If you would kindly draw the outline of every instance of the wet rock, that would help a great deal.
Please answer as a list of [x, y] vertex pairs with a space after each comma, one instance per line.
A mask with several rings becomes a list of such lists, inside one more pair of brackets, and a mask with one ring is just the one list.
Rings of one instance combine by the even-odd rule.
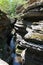
[[[12, 37], [10, 36], [11, 34], [11, 29], [12, 31], [11, 22], [10, 20], [7, 16], [7, 14], [0, 10], [0, 51], [1, 49], [0, 54], [0, 58], [1, 58], [6, 61], [7, 61], [8, 57], [10, 54], [10, 50], [8, 45], [10, 44], [8, 43], [10, 41], [9, 36]], [[8, 40], [9, 38], [9, 41]], [[5, 56], [5, 54], [6, 54], [6, 55]]]
[[[26, 58], [25, 61], [25, 65], [27, 64], [27, 63], [31, 65], [31, 64], [34, 65], [39, 65], [43, 64], [42, 58], [43, 60], [43, 54], [42, 56], [43, 52], [43, 51], [38, 51], [31, 48], [30, 48], [28, 49], [27, 49], [25, 57]], [[39, 63], [39, 61], [40, 61], [40, 62]]]
[[[25, 4], [21, 7], [23, 7], [23, 11], [22, 9], [18, 14], [20, 14], [18, 16], [20, 17], [21, 15], [21, 18], [30, 20], [31, 21], [36, 21], [43, 20], [42, 17], [43, 19], [43, 13], [41, 9], [43, 5], [42, 3], [43, 3], [43, 2], [36, 2], [37, 1], [34, 2], [34, 0], [32, 1], [35, 3], [32, 3], [30, 6], [29, 2]], [[21, 9], [20, 7], [19, 11]], [[18, 12], [18, 11], [17, 10], [17, 12]], [[42, 14], [41, 15], [41, 13], [42, 13]]]
[[4, 61], [0, 59], [0, 65], [10, 65]]
[[[20, 52], [21, 52], [21, 46], [22, 48], [24, 47], [28, 49], [25, 51], [26, 53], [25, 53], [25, 64], [24, 65], [43, 65], [43, 61], [42, 60], [43, 60], [43, 9], [42, 9], [43, 7], [42, 6], [43, 6], [43, 4], [42, 4], [43, 2], [39, 2], [39, 0], [30, 0], [30, 4], [29, 4], [29, 1], [28, 2], [20, 7], [20, 9], [18, 8], [18, 14], [19, 14], [19, 17], [18, 17], [20, 19], [20, 22], [18, 21], [19, 22], [19, 26], [17, 22], [16, 28], [17, 29], [16, 32], [18, 33], [16, 34], [17, 38], [16, 38], [17, 41], [16, 41], [18, 45], [20, 47], [19, 50], [17, 50], [19, 52], [20, 49]], [[21, 21], [22, 21], [22, 25], [21, 25]], [[21, 8], [22, 10], [20, 11]], [[25, 34], [23, 35], [24, 32]], [[23, 27], [22, 29], [21, 27]], [[33, 3], [33, 2], [35, 2]], [[26, 28], [24, 29], [24, 28]], [[18, 32], [18, 31], [20, 31]], [[17, 35], [18, 34], [18, 36]], [[30, 5], [31, 4], [31, 5]], [[23, 8], [23, 9], [22, 9]], [[20, 18], [19, 17], [20, 17]], [[25, 32], [26, 32], [26, 33]], [[23, 50], [22, 51], [23, 51]], [[19, 54], [19, 53], [18, 53]]]
[[0, 10], [0, 37], [2, 37], [4, 39], [8, 33], [10, 28], [10, 24], [11, 24], [10, 20], [7, 16], [7, 14]]
[[23, 5], [19, 5], [16, 10], [16, 11], [18, 14], [21, 13], [26, 12], [26, 9], [27, 11], [30, 5], [31, 7], [30, 3], [31, 4], [35, 5], [33, 3], [41, 1], [39, 0], [29, 0]]
[[35, 33], [34, 32], [31, 36], [32, 39], [36, 39], [42, 41], [43, 41], [43, 34]]
[[16, 33], [21, 34], [22, 37], [27, 33], [26, 28], [26, 26], [24, 25], [22, 20], [19, 21], [18, 19], [17, 21], [14, 26], [14, 27], [16, 31]]
[[26, 39], [35, 39], [41, 41], [43, 41], [43, 22], [37, 22], [31, 25], [31, 29], [28, 27], [25, 29], [29, 32], [23, 37]]

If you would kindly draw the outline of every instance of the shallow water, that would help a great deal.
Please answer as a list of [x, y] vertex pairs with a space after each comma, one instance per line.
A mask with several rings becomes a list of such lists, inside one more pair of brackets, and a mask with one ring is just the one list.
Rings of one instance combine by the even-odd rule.
[[[12, 52], [11, 55], [11, 56], [13, 59], [13, 63], [11, 64], [16, 65], [21, 65], [18, 60], [17, 57], [16, 53]], [[10, 47], [12, 51], [15, 49], [15, 44], [14, 39], [13, 37], [10, 43]]]

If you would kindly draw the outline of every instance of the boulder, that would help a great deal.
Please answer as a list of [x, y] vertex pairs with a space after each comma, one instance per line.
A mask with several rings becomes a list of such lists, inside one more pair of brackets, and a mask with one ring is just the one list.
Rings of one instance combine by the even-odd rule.
[[10, 65], [1, 59], [0, 60], [0, 65]]

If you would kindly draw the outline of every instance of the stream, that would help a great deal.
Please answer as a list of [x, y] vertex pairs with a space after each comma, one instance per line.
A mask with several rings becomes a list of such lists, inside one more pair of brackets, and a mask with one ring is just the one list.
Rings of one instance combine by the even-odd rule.
[[[14, 41], [14, 37], [11, 39], [10, 46], [12, 52], [11, 54], [11, 57], [12, 57], [13, 61], [12, 65], [21, 65], [19, 62], [17, 58], [18, 57], [17, 54], [14, 52], [15, 51], [15, 47], [16, 45]], [[14, 51], [13, 51], [14, 50]]]

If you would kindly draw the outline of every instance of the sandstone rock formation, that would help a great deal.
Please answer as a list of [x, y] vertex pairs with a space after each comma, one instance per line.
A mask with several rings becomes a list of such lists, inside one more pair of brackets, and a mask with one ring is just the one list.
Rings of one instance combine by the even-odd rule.
[[[9, 18], [8, 19], [7, 14], [0, 10], [0, 58], [1, 58], [6, 61], [7, 57], [8, 59], [8, 54], [6, 53], [8, 53], [7, 49], [8, 45], [7, 45], [10, 40], [8, 42], [9, 36], [10, 34], [12, 29], [11, 26], [11, 22]], [[1, 65], [1, 64], [0, 63], [0, 65]]]
[[[24, 47], [28, 49], [26, 50], [26, 55], [25, 55], [25, 65], [41, 65], [42, 64], [43, 65], [43, 61], [42, 60], [43, 60], [43, 4], [42, 4], [43, 2], [40, 1], [40, 2], [38, 2], [39, 0], [38, 1], [37, 0], [30, 0], [31, 1], [31, 5], [29, 4], [29, 1], [25, 5], [23, 5], [21, 7], [17, 9], [17, 15], [18, 15], [18, 19], [20, 19], [20, 23], [19, 20], [18, 20], [18, 23], [16, 22], [16, 26], [15, 26], [15, 29], [19, 37], [17, 37], [16, 42], [19, 46]], [[21, 25], [21, 21], [22, 21], [22, 25]], [[36, 1], [37, 1], [37, 2]], [[33, 3], [34, 2], [34, 3]]]

